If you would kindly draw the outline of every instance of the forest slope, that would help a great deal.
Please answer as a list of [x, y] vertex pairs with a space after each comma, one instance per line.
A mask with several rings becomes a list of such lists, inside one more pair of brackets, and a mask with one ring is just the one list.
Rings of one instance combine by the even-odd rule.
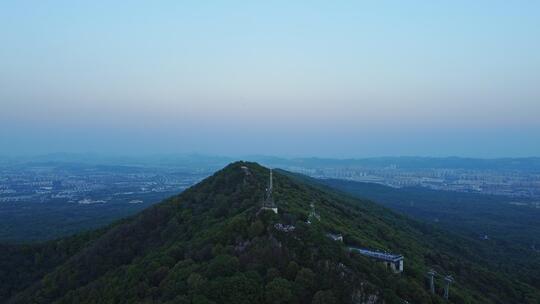
[[[11, 303], [265, 303], [403, 303], [443, 303], [441, 280], [437, 280], [436, 294], [431, 295], [426, 285], [425, 274], [431, 267], [441, 274], [452, 274], [456, 281], [450, 290], [450, 303], [539, 303], [539, 291], [526, 284], [509, 279], [494, 271], [489, 271], [479, 262], [474, 252], [460, 246], [461, 240], [429, 226], [409, 219], [368, 201], [361, 201], [302, 181], [281, 172], [274, 173], [274, 199], [279, 208], [279, 215], [269, 211], [259, 212], [269, 177], [269, 170], [254, 163], [236, 162], [186, 191], [91, 236], [87, 234], [57, 241], [50, 244], [85, 244], [66, 248], [74, 248], [68, 253], [54, 252], [44, 258], [53, 259], [57, 254], [63, 257], [45, 269], [38, 267], [25, 267], [30, 272], [40, 273], [28, 276], [28, 280], [4, 293], [4, 299]], [[404, 254], [406, 271], [398, 275], [377, 262], [348, 250], [349, 245]], [[327, 233], [342, 233], [344, 242], [335, 241], [327, 237]], [[320, 219], [307, 223], [312, 204]], [[4, 284], [10, 271], [2, 271], [0, 281]], [[294, 226], [294, 230], [284, 231], [278, 224]], [[15, 269], [20, 265], [4, 265]], [[27, 264], [36, 262], [29, 258]]]

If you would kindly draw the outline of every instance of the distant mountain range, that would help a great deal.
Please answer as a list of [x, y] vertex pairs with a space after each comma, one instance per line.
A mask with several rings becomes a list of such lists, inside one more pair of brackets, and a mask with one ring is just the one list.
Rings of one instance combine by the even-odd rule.
[[540, 157], [508, 158], [491, 158], [487, 159], [462, 157], [417, 157], [413, 156], [354, 158], [345, 159], [310, 157], [295, 157], [291, 158], [259, 155], [248, 155], [240, 157], [217, 156], [200, 154], [159, 154], [142, 156], [106, 155], [89, 153], [85, 154], [69, 153], [55, 153], [35, 156], [14, 157], [0, 156], [0, 164], [37, 162], [65, 162], [101, 164], [128, 165], [132, 164], [159, 165], [176, 165], [206, 167], [222, 167], [238, 158], [256, 162], [274, 167], [280, 167], [299, 166], [312, 168], [329, 166], [334, 167], [360, 166], [369, 168], [394, 167], [405, 169], [442, 168], [453, 169], [496, 170], [515, 170], [540, 172]]

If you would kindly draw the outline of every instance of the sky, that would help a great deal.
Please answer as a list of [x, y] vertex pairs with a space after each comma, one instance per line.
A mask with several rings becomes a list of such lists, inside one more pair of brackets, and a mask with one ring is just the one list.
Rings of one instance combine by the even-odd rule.
[[507, 157], [540, 156], [540, 1], [139, 1], [7, 1], [0, 1], [0, 154], [38, 154], [58, 152], [89, 152], [123, 154], [200, 153], [229, 156], [255, 154], [286, 156], [357, 157], [410, 155], [429, 156]]

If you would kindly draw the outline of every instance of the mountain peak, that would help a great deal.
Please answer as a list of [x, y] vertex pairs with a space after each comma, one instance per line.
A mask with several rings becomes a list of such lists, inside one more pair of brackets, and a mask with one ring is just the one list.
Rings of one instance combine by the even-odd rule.
[[[440, 288], [432, 295], [427, 287], [424, 274], [433, 268], [439, 273], [452, 274], [455, 279], [449, 298], [452, 303], [496, 303], [501, 300], [484, 295], [488, 293], [497, 294], [497, 286], [503, 286], [534, 300], [534, 292], [522, 285], [518, 291], [506, 281], [488, 272], [456, 249], [456, 240], [370, 202], [356, 200], [319, 186], [313, 181], [281, 171], [273, 171], [273, 187], [269, 187], [271, 170], [256, 163], [239, 161], [232, 163], [184, 192], [150, 208], [136, 216], [112, 226], [89, 239], [62, 240], [69, 248], [74, 241], [80, 248], [56, 268], [48, 271], [46, 275], [11, 298], [10, 303], [92, 303], [101, 302], [128, 303], [138, 302], [159, 303], [367, 303], [443, 303]], [[407, 260], [403, 273], [377, 257], [384, 256]], [[269, 188], [280, 213], [259, 212], [268, 198]], [[473, 278], [490, 278], [480, 283]], [[514, 303], [512, 296], [503, 302]]]

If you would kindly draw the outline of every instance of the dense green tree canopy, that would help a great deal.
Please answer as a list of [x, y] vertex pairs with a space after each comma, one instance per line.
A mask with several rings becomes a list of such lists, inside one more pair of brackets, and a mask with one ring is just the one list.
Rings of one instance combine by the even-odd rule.
[[[429, 294], [425, 273], [432, 267], [442, 274], [452, 274], [456, 280], [450, 292], [450, 303], [538, 303], [540, 295], [538, 290], [529, 285], [509, 280], [493, 269], [484, 266], [473, 249], [458, 237], [409, 219], [370, 202], [360, 201], [301, 181], [282, 172], [274, 172], [274, 198], [279, 207], [279, 213], [259, 211], [268, 179], [268, 169], [253, 163], [237, 162], [181, 194], [154, 206], [131, 218], [116, 223], [105, 229], [35, 246], [14, 246], [0, 247], [0, 302], [15, 303], [281, 303], [398, 303], [442, 303], [441, 291], [442, 281], [437, 279], [436, 295]], [[405, 271], [400, 274], [393, 273], [379, 262], [349, 251], [347, 246], [357, 246], [400, 253], [405, 256]], [[321, 220], [310, 224], [306, 222], [313, 201]], [[326, 237], [329, 232], [342, 234], [345, 241], [339, 242]], [[276, 224], [293, 225], [295, 230], [284, 231], [276, 228]], [[249, 175], [243, 167], [248, 166]]]

